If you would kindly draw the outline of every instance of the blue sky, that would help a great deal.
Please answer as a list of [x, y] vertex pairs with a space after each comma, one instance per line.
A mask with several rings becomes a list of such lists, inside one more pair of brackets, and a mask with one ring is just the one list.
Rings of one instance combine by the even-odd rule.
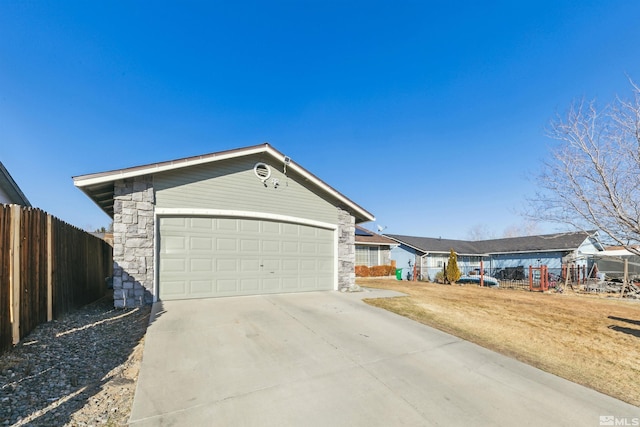
[[[564, 112], [572, 100], [583, 96], [608, 102], [616, 95], [630, 93], [627, 76], [640, 81], [640, 2], [619, 0], [603, 1], [454, 2], [444, 1], [287, 1], [251, 2], [24, 1], [0, 0], [0, 159], [33, 204], [77, 226], [90, 229], [108, 225], [110, 219], [74, 186], [70, 177], [268, 142], [375, 215], [388, 233], [465, 239], [474, 226], [498, 237], [507, 229], [525, 222], [518, 213], [535, 190], [535, 176], [551, 142], [544, 135], [544, 127], [557, 112]], [[539, 232], [556, 232], [557, 226], [540, 224]]]

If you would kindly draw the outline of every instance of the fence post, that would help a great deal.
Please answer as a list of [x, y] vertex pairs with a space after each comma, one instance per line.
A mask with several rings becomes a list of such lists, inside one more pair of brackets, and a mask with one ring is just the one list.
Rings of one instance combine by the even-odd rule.
[[53, 320], [53, 296], [52, 292], [53, 276], [53, 258], [52, 254], [53, 250], [53, 243], [52, 222], [52, 218], [50, 214], [47, 214], [47, 256], [46, 254], [47, 262], [47, 320], [48, 322]]
[[10, 240], [9, 247], [10, 259], [9, 278], [10, 288], [9, 292], [10, 308], [10, 319], [12, 327], [12, 344], [15, 345], [20, 341], [20, 299], [21, 295], [20, 288], [20, 244], [21, 237], [20, 233], [21, 223], [21, 207], [18, 205], [10, 205], [11, 218], [10, 229]]

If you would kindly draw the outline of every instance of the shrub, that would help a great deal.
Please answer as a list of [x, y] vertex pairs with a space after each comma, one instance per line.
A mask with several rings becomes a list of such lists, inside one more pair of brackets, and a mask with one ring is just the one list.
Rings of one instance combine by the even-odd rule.
[[369, 267], [363, 265], [359, 265], [355, 267], [355, 271], [356, 277], [370, 277], [370, 271]]
[[444, 271], [438, 271], [435, 276], [435, 282], [438, 283], [442, 284], [445, 283], [445, 276], [443, 272]]
[[447, 279], [449, 283], [454, 284], [461, 277], [461, 273], [458, 267], [457, 262], [457, 255], [452, 248], [450, 251], [449, 261], [447, 265], [445, 274]]
[[370, 267], [370, 275], [374, 277], [386, 276], [395, 275], [395, 268], [389, 265], [382, 265], [378, 266]]
[[355, 271], [356, 277], [375, 277], [390, 276], [395, 275], [396, 268], [390, 265], [384, 265], [368, 267], [363, 265], [355, 266]]

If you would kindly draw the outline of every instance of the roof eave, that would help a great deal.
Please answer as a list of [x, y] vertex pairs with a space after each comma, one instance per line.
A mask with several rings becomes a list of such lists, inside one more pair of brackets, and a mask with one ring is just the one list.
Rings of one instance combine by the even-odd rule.
[[0, 181], [0, 187], [13, 199], [18, 201], [20, 203], [16, 203], [24, 206], [31, 207], [32, 205], [17, 184], [8, 171], [0, 161], [0, 175], [5, 178]]

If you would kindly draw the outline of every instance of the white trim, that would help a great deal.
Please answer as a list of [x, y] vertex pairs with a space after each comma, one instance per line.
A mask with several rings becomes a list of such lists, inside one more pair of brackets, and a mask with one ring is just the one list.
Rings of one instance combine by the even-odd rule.
[[160, 265], [159, 260], [160, 253], [159, 240], [158, 238], [160, 230], [158, 216], [154, 211], [154, 230], [153, 241], [154, 251], [153, 264], [154, 271], [153, 286], [153, 302], [155, 303], [159, 301], [158, 295], [159, 293], [159, 269]]
[[156, 164], [128, 169], [117, 170], [109, 173], [102, 174], [93, 178], [89, 174], [85, 179], [82, 176], [74, 177], [74, 184], [78, 187], [83, 187], [110, 182], [117, 180], [122, 179], [162, 172], [223, 160], [260, 153], [265, 151], [265, 147], [258, 147], [251, 149], [247, 149], [243, 151], [235, 151], [230, 153], [207, 156], [202, 156], [198, 158], [191, 158], [187, 160], [178, 160], [169, 162], [165, 164]]
[[573, 252], [577, 251], [577, 247], [573, 249], [558, 249], [536, 250], [515, 251], [501, 252], [491, 252], [484, 256], [502, 255], [523, 254], [547, 253], [560, 252]]
[[335, 291], [339, 290], [339, 274], [338, 270], [339, 266], [339, 232], [337, 227], [333, 231], [334, 237], [334, 267], [333, 290]]
[[181, 208], [156, 208], [155, 211], [156, 216], [222, 216], [244, 218], [262, 219], [300, 224], [333, 230], [337, 230], [337, 225], [309, 219], [285, 215], [262, 212], [244, 211], [235, 210], [215, 209]]

